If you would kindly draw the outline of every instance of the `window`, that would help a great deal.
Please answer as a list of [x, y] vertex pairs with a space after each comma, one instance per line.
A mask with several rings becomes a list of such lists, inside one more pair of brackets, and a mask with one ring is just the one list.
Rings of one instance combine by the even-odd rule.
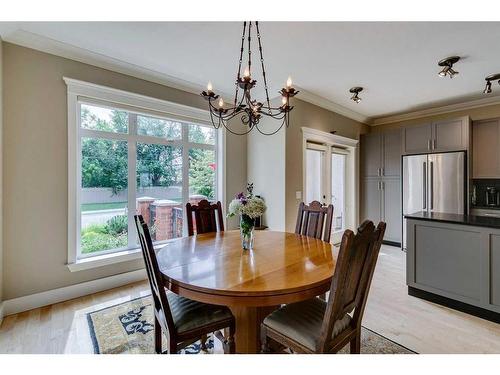
[[[68, 109], [71, 129], [71, 114], [75, 115], [74, 131], [69, 132], [70, 143], [69, 152], [70, 165], [69, 172], [77, 180], [69, 183], [70, 210], [70, 242], [69, 263], [90, 257], [139, 248], [133, 215], [140, 212], [149, 225], [154, 243], [158, 244], [187, 234], [184, 212], [186, 202], [196, 203], [202, 199], [219, 200], [218, 182], [218, 171], [217, 132], [206, 122], [199, 118], [192, 121], [183, 112], [176, 116], [159, 114], [158, 108], [136, 110], [131, 105], [113, 104], [109, 100], [109, 95], [104, 95], [102, 101], [75, 94], [68, 84]], [[71, 147], [71, 137], [74, 141], [75, 147]], [[72, 193], [72, 185], [76, 191]]]

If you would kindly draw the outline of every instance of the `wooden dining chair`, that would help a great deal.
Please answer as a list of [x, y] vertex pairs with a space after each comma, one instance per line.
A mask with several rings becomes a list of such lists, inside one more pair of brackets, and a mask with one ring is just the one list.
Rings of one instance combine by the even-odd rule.
[[269, 342], [289, 348], [294, 352], [307, 353], [336, 353], [350, 342], [350, 353], [360, 353], [361, 337], [361, 324], [371, 282], [386, 226], [385, 222], [380, 222], [376, 229], [372, 221], [366, 221], [361, 224], [356, 235], [350, 229], [344, 232], [330, 289], [328, 302], [315, 298], [300, 302], [286, 305], [275, 311], [266, 317], [261, 326], [261, 339], [263, 352], [267, 352]]
[[[179, 296], [165, 289], [147, 224], [144, 221], [142, 215], [134, 215], [135, 221], [152, 293], [155, 322], [154, 321], [155, 353], [162, 353], [162, 331], [167, 337], [167, 353], [174, 354], [180, 349], [202, 338], [201, 344], [204, 349], [206, 336], [215, 331], [215, 336], [223, 342], [224, 353], [235, 353], [234, 335], [235, 331], [235, 319], [228, 307], [203, 303]], [[228, 337], [224, 338], [220, 330], [228, 328]]]
[[295, 233], [320, 239], [326, 242], [330, 242], [332, 224], [333, 214], [333, 205], [323, 206], [319, 201], [312, 201], [309, 205], [305, 205], [302, 201], [299, 206], [296, 224]]
[[[196, 233], [198, 234], [221, 231], [224, 231], [224, 227], [222, 209], [220, 201], [214, 204], [210, 204], [207, 200], [201, 200], [196, 206], [189, 203], [186, 204], [186, 210], [188, 231], [188, 235], [190, 236], [194, 235], [196, 225]], [[195, 219], [195, 227], [193, 224], [193, 215]]]

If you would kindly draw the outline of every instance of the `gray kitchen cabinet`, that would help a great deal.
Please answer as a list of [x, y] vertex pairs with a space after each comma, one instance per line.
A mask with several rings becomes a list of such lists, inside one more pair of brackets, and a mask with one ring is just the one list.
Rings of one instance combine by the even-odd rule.
[[500, 178], [500, 119], [492, 119], [490, 120], [475, 121], [472, 128], [472, 172], [473, 178]]
[[435, 122], [432, 125], [432, 150], [441, 152], [444, 151], [452, 151], [467, 150], [469, 147], [469, 130], [470, 126], [468, 117], [458, 119]]
[[382, 215], [383, 219], [387, 224], [384, 240], [399, 243], [401, 242], [402, 223], [401, 192], [401, 183], [399, 178], [393, 179], [385, 179], [381, 181], [382, 201]]
[[426, 153], [431, 151], [432, 127], [432, 123], [427, 123], [420, 125], [414, 126], [410, 126], [403, 128], [403, 154], [422, 153]]
[[402, 147], [403, 154], [411, 154], [454, 151], [468, 150], [469, 146], [470, 134], [469, 136], [470, 126], [470, 120], [468, 116], [454, 119], [438, 121], [415, 126], [408, 126], [403, 129], [403, 142]]
[[401, 157], [402, 153], [401, 146], [401, 129], [394, 129], [382, 133], [382, 141], [383, 145], [382, 156], [382, 171], [381, 175], [384, 177], [399, 177], [401, 174]]
[[382, 165], [382, 138], [380, 133], [374, 133], [362, 135], [361, 140], [361, 155], [362, 173], [364, 177], [376, 177], [380, 176]]
[[395, 129], [382, 132], [368, 134], [361, 136], [361, 153], [362, 175], [369, 178], [374, 177], [396, 177], [400, 176], [401, 170], [401, 129]]
[[363, 179], [362, 188], [363, 186], [361, 206], [361, 222], [365, 220], [371, 220], [376, 224], [380, 221], [384, 221], [387, 225], [384, 241], [397, 243], [401, 243], [402, 216], [401, 203], [401, 192], [400, 179], [396, 178], [368, 179]]

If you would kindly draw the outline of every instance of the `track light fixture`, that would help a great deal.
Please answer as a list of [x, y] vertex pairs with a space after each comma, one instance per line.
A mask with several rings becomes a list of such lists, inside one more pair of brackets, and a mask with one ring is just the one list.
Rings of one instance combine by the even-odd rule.
[[437, 74], [441, 77], [445, 77], [448, 76], [452, 79], [455, 75], [459, 74], [459, 72], [453, 69], [453, 64], [454, 64], [460, 60], [460, 56], [452, 56], [446, 58], [439, 61], [438, 64], [443, 69]]
[[500, 73], [496, 73], [498, 74], [493, 74], [486, 77], [485, 76], [486, 84], [485, 88], [483, 91], [484, 94], [490, 94], [492, 91], [492, 86], [491, 81], [496, 81], [498, 80], [499, 85], [500, 83]]
[[353, 94], [351, 98], [350, 99], [359, 104], [362, 99], [357, 95], [362, 91], [363, 91], [363, 87], [354, 87], [350, 89], [349, 92]]

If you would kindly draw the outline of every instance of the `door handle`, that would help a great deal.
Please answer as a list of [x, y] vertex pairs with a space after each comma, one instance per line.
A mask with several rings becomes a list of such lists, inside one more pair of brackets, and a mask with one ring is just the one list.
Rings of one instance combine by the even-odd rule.
[[431, 160], [430, 165], [430, 209], [433, 210], [433, 196], [434, 198], [433, 189], [433, 179], [434, 181], [433, 174], [433, 164], [434, 164]]
[[431, 150], [431, 139], [428, 139], [427, 146], [428, 146], [428, 150]]
[[423, 210], [426, 210], [427, 208], [427, 163], [425, 162], [423, 162], [423, 184], [422, 188], [423, 198]]
[[434, 139], [433, 142], [433, 146], [432, 147], [434, 151], [436, 148], [436, 139]]

